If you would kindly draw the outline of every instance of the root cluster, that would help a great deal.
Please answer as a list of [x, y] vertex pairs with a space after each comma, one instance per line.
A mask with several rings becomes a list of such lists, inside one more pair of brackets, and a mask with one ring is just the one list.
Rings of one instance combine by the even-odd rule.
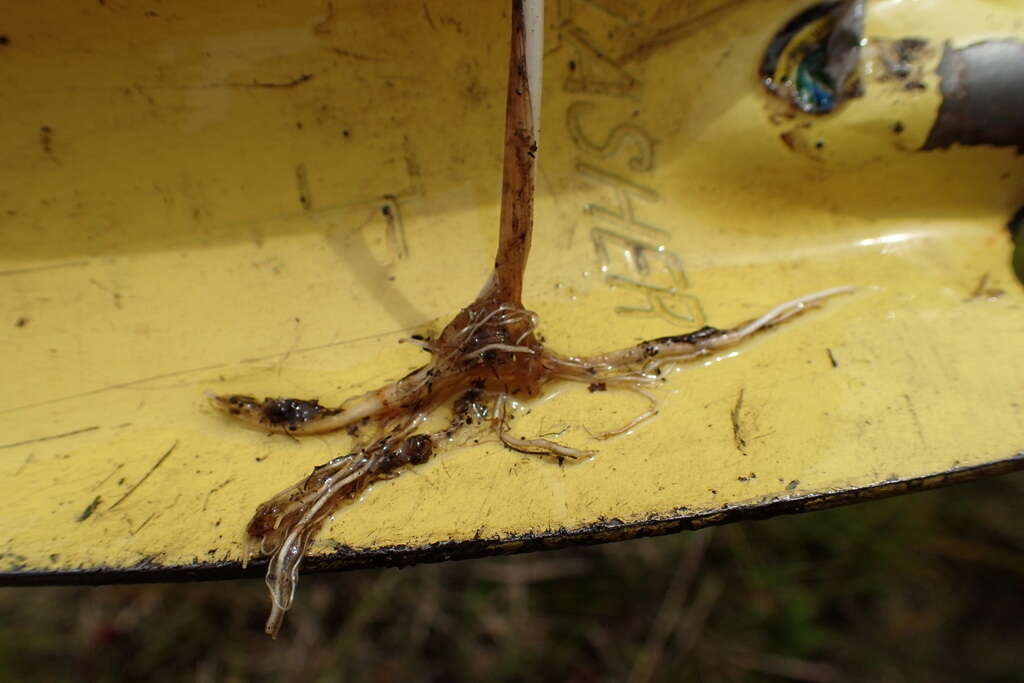
[[[537, 397], [551, 381], [581, 382], [595, 389], [629, 390], [648, 398], [651, 407], [627, 424], [596, 436], [599, 440], [627, 432], [658, 413], [658, 400], [645, 389], [664, 378], [665, 367], [731, 346], [851, 288], [834, 288], [787, 302], [758, 317], [729, 329], [708, 327], [686, 334], [649, 340], [630, 347], [590, 357], [565, 356], [543, 346], [536, 333], [539, 318], [521, 303], [522, 282], [532, 237], [534, 177], [539, 119], [542, 0], [512, 0], [512, 33], [498, 248], [492, 274], [478, 297], [459, 312], [435, 339], [413, 339], [431, 355], [431, 361], [399, 380], [330, 408], [314, 400], [227, 395], [210, 397], [215, 408], [260, 430], [297, 436], [347, 430], [357, 438], [352, 451], [315, 468], [311, 474], [260, 505], [246, 529], [248, 544], [245, 556], [269, 556], [266, 580], [274, 603], [265, 630], [275, 637], [293, 600], [299, 566], [314, 536], [333, 512], [376, 481], [393, 477], [428, 460], [471, 424], [491, 430], [506, 447], [520, 452], [574, 459], [588, 453], [547, 439], [512, 436], [509, 427], [512, 401]], [[437, 432], [420, 431], [428, 417], [448, 410], [448, 424]]]
[[[358, 438], [352, 452], [319, 466], [307, 477], [260, 505], [246, 529], [250, 544], [246, 557], [253, 552], [270, 557], [267, 578], [274, 606], [266, 629], [275, 635], [292, 602], [299, 565], [318, 529], [341, 504], [355, 497], [374, 481], [392, 478], [406, 468], [426, 462], [464, 428], [480, 424], [493, 432], [507, 448], [521, 452], [573, 459], [590, 453], [543, 438], [516, 438], [509, 430], [511, 400], [536, 397], [552, 381], [578, 382], [603, 389], [621, 389], [640, 393], [652, 402], [649, 409], [621, 427], [596, 436], [603, 439], [627, 432], [658, 413], [658, 401], [644, 388], [664, 379], [666, 366], [718, 351], [849, 290], [839, 287], [788, 302], [759, 317], [729, 329], [706, 327], [688, 334], [653, 339], [619, 350], [590, 357], [564, 356], [545, 347], [536, 336], [537, 316], [532, 312], [485, 295], [461, 311], [435, 340], [422, 340], [422, 345], [431, 355], [431, 361], [397, 381], [330, 409], [315, 401], [286, 398], [257, 399], [242, 395], [214, 396], [211, 402], [220, 410], [264, 431], [295, 435], [316, 434], [348, 428]], [[451, 419], [443, 429], [425, 434], [416, 431], [431, 415], [447, 408]]]

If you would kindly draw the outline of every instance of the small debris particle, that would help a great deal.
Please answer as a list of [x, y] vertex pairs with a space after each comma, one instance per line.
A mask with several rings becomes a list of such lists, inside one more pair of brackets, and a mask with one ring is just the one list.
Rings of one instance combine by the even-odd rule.
[[964, 302], [969, 302], [979, 300], [996, 301], [1005, 294], [1005, 290], [991, 287], [987, 287], [989, 277], [989, 273], [985, 273], [980, 279], [978, 285], [972, 293], [970, 297], [964, 299]]
[[313, 78], [313, 74], [302, 74], [295, 78], [282, 82], [270, 82], [252, 81], [251, 84], [243, 84], [250, 87], [263, 88], [289, 88], [298, 86], [309, 81]]
[[743, 402], [745, 389], [741, 389], [737, 397], [737, 399], [730, 413], [735, 447], [742, 455], [747, 455], [746, 448], [746, 440], [743, 434], [743, 429], [741, 423], [741, 413]]
[[593, 382], [588, 385], [588, 391], [592, 393], [597, 392], [602, 392], [607, 390], [607, 384], [604, 382]]
[[826, 348], [826, 350], [830, 363], [833, 368], [838, 368], [839, 364], [832, 351], [830, 348]]
[[43, 150], [47, 154], [52, 154], [52, 139], [53, 129], [49, 126], [42, 126], [40, 129], [40, 144]]
[[892, 129], [895, 134], [901, 134], [905, 130], [904, 125], [901, 121], [897, 121], [893, 124]]
[[29, 318], [23, 316], [16, 319], [15, 326], [19, 328], [25, 327], [29, 323]]
[[298, 192], [298, 196], [299, 202], [303, 209], [308, 210], [312, 209], [313, 204], [308, 177], [308, 173], [305, 164], [300, 164], [295, 167], [295, 175]]
[[10, 44], [10, 38], [6, 35], [0, 35], [0, 46], [5, 46]]
[[799, 486], [799, 480], [792, 480], [787, 484], [786, 489], [786, 490], [791, 491], [795, 489]]
[[84, 521], [92, 515], [100, 504], [102, 500], [100, 496], [96, 496], [93, 501], [89, 503], [77, 519], [78, 523]]

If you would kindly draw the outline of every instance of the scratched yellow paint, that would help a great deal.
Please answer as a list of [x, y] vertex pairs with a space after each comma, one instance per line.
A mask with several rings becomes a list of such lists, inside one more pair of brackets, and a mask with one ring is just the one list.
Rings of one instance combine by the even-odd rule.
[[[238, 560], [244, 526], [257, 504], [349, 446], [346, 435], [291, 440], [248, 431], [212, 412], [205, 391], [314, 397], [330, 404], [398, 377], [425, 359], [399, 337], [437, 327], [475, 294], [487, 274], [495, 239], [507, 31], [502, 2], [180, 2], [147, 11], [131, 4], [46, 1], [8, 7], [0, 63], [5, 95], [0, 128], [0, 387], [0, 573]], [[628, 522], [870, 485], [1009, 458], [1024, 449], [1024, 293], [1011, 274], [1007, 219], [1024, 200], [1024, 158], [1011, 149], [974, 148], [918, 153], [939, 104], [934, 68], [944, 39], [959, 45], [990, 37], [1020, 36], [1021, 2], [870, 2], [867, 36], [929, 38], [924, 90], [911, 92], [868, 78], [866, 95], [827, 120], [770, 120], [776, 110], [753, 76], [767, 40], [802, 4], [769, 2], [551, 3], [536, 232], [526, 296], [551, 347], [584, 354], [708, 324], [731, 325], [786, 299], [827, 287], [855, 283], [859, 291], [725, 354], [679, 369], [656, 391], [663, 413], [626, 436], [596, 443], [587, 435], [626, 422], [646, 406], [636, 397], [557, 386], [515, 425], [525, 435], [545, 433], [598, 454], [565, 468], [502, 449], [489, 438], [451, 449], [425, 466], [374, 488], [330, 523], [312, 552], [514, 535], [579, 527], [606, 517]], [[641, 264], [626, 252], [636, 242], [647, 244]], [[779, 135], [792, 129], [793, 150]]]

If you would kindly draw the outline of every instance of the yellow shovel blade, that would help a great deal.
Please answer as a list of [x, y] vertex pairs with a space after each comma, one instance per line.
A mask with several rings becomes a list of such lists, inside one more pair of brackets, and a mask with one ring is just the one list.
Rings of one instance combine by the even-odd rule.
[[[437, 329], [474, 297], [489, 271], [496, 231], [508, 31], [505, 3], [326, 0], [265, 4], [185, 1], [151, 11], [117, 3], [19, 2], [8, 8], [0, 54], [4, 91], [0, 177], [0, 387], [0, 581], [10, 583], [238, 576], [246, 523], [257, 505], [352, 445], [346, 434], [290, 440], [245, 429], [209, 408], [205, 392], [315, 398], [328, 405], [396, 379], [426, 360], [400, 337]], [[921, 89], [867, 74], [864, 93], [827, 117], [785, 116], [755, 77], [767, 41], [801, 6], [785, 2], [550, 2], [536, 230], [525, 295], [548, 345], [562, 353], [589, 354], [709, 324], [728, 327], [793, 297], [848, 283], [860, 289], [730, 351], [677, 369], [655, 391], [661, 414], [622, 437], [597, 442], [589, 435], [620, 426], [648, 407], [639, 395], [556, 385], [514, 423], [517, 436], [542, 435], [598, 454], [562, 466], [501, 448], [488, 433], [470, 434], [431, 462], [374, 487], [330, 521], [311, 548], [310, 568], [392, 564], [630, 537], [889, 495], [1024, 466], [1024, 292], [1010, 270], [1011, 239], [1005, 223], [1024, 199], [1024, 158], [1011, 148], [966, 147], [920, 152], [942, 99], [935, 70], [946, 39], [957, 45], [996, 36], [1020, 39], [1020, 2], [870, 3], [866, 36], [927, 38], [920, 60]]]

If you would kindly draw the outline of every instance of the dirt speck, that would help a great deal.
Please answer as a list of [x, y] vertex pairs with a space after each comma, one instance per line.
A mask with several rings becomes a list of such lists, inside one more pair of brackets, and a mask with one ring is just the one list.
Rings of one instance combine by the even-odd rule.
[[78, 515], [77, 521], [82, 522], [89, 518], [95, 511], [102, 501], [101, 496], [96, 496], [92, 502], [88, 504], [79, 516]]
[[52, 154], [52, 143], [53, 129], [49, 126], [41, 126], [39, 133], [39, 139], [42, 150], [47, 154]]

